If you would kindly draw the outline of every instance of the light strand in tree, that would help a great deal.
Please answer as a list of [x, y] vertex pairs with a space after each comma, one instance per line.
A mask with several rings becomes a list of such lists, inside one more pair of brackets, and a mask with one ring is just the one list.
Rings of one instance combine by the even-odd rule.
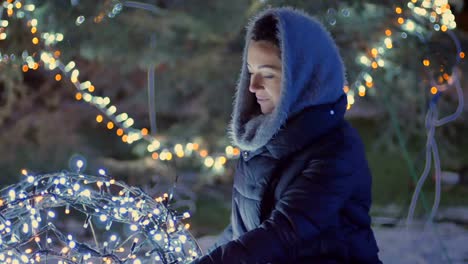
[[[32, 13], [35, 9], [35, 5], [22, 5], [20, 0], [13, 3], [4, 2], [3, 5], [8, 11], [10, 17], [15, 14], [14, 8], [18, 9], [16, 12], [18, 18], [22, 19], [30, 17], [26, 25], [31, 29], [33, 45], [38, 45], [42, 44], [45, 48], [38, 54], [39, 60], [36, 62], [32, 56], [22, 57], [25, 62], [22, 68], [25, 72], [31, 69], [37, 69], [41, 63], [44, 65], [45, 69], [53, 71], [57, 69], [62, 73], [55, 74], [55, 81], [62, 81], [66, 76], [78, 90], [75, 96], [75, 100], [82, 100], [98, 109], [102, 113], [96, 116], [96, 121], [101, 124], [104, 120], [103, 116], [105, 116], [110, 120], [106, 124], [107, 129], [111, 130], [115, 130], [117, 135], [121, 137], [122, 141], [126, 143], [131, 144], [140, 140], [144, 140], [148, 143], [147, 150], [153, 159], [158, 159], [164, 161], [169, 161], [175, 158], [194, 157], [200, 159], [204, 166], [219, 172], [223, 170], [228, 159], [237, 158], [240, 153], [239, 149], [232, 146], [226, 146], [222, 153], [214, 154], [210, 154], [207, 148], [202, 148], [199, 142], [195, 142], [177, 143], [173, 146], [163, 147], [164, 144], [155, 137], [148, 134], [148, 128], [139, 129], [133, 128], [134, 120], [126, 113], [118, 113], [116, 106], [111, 104], [110, 98], [92, 95], [95, 91], [95, 86], [89, 81], [80, 82], [79, 77], [80, 72], [76, 67], [74, 60], [64, 64], [60, 59], [61, 53], [58, 49], [52, 52], [54, 43], [64, 40], [63, 34], [59, 33], [40, 33], [38, 29], [38, 20], [32, 17]], [[122, 6], [119, 2], [112, 8], [109, 17], [113, 17], [121, 12]], [[95, 24], [101, 22], [105, 14], [101, 12], [94, 20]], [[79, 16], [76, 21], [76, 25], [81, 25], [86, 18]], [[9, 25], [6, 21], [5, 26]], [[27, 54], [26, 50], [23, 54]]]
[[[401, 38], [406, 39], [409, 34], [422, 34], [430, 30], [440, 31], [445, 32], [456, 28], [455, 16], [452, 13], [447, 0], [439, 0], [435, 1], [427, 0], [420, 1], [416, 0], [411, 0], [406, 5], [407, 9], [397, 6], [394, 11], [397, 15], [395, 25], [401, 28]], [[367, 68], [361, 71], [352, 87], [358, 91], [358, 95], [362, 97], [366, 95], [368, 89], [374, 88], [374, 79], [372, 76], [372, 71], [382, 68], [390, 66], [385, 59], [385, 55], [386, 51], [392, 49], [394, 40], [392, 37], [394, 34], [391, 29], [387, 28], [381, 42], [375, 44], [369, 49], [369, 53], [360, 56], [356, 59]], [[355, 103], [355, 91], [348, 86], [344, 88], [348, 96], [348, 109]], [[431, 63], [429, 59], [423, 59], [422, 64], [427, 67]], [[437, 93], [435, 86], [432, 86], [430, 91], [433, 95]], [[462, 60], [466, 55], [461, 50], [458, 55]], [[446, 73], [444, 82], [451, 77]], [[408, 14], [406, 20], [404, 17], [406, 12]], [[430, 26], [426, 25], [428, 21]], [[426, 24], [422, 23], [426, 20]]]
[[[73, 61], [63, 65], [59, 58], [61, 53], [57, 50], [53, 52], [42, 51], [40, 58], [48, 70], [60, 69], [63, 74], [56, 74], [55, 78], [58, 82], [63, 79], [62, 75], [69, 76], [70, 81], [74, 84], [78, 91], [74, 97], [78, 100], [82, 100], [96, 107], [102, 114], [96, 115], [96, 122], [102, 123], [105, 115], [110, 121], [106, 122], [106, 127], [110, 130], [116, 129], [116, 134], [121, 137], [123, 142], [131, 144], [142, 139], [148, 141], [147, 151], [155, 159], [170, 160], [174, 158], [193, 157], [192, 153], [196, 153], [195, 157], [200, 158], [203, 164], [207, 167], [218, 171], [223, 170], [225, 164], [228, 159], [237, 158], [240, 153], [239, 149], [228, 145], [221, 154], [211, 154], [205, 149], [201, 148], [197, 142], [178, 143], [173, 146], [163, 147], [161, 142], [148, 134], [148, 128], [138, 129], [133, 128], [134, 120], [126, 113], [117, 113], [117, 107], [113, 105], [108, 97], [93, 96], [95, 88], [90, 81], [79, 82], [79, 71]], [[367, 67], [358, 75], [358, 79], [351, 86], [358, 90], [359, 96], [365, 96], [367, 90], [374, 87], [374, 79], [371, 71], [385, 66], [384, 54], [386, 50], [393, 48], [392, 31], [387, 28], [382, 42], [375, 45], [370, 50], [369, 54], [363, 55], [358, 58], [359, 62]], [[438, 0], [433, 3], [427, 0], [421, 1], [420, 6], [416, 6], [418, 1], [413, 0], [407, 3], [407, 13], [414, 16], [423, 17], [433, 23], [434, 30], [446, 31], [456, 27], [454, 17], [446, 0]], [[398, 15], [396, 23], [404, 30], [401, 34], [402, 38], [406, 38], [409, 33], [425, 28], [409, 18], [404, 19], [403, 7], [396, 7], [394, 12]], [[33, 12], [35, 5], [21, 5], [21, 1], [8, 1], [3, 4], [10, 18], [14, 14], [13, 9], [18, 8], [17, 15], [22, 18], [26, 17], [24, 11]], [[45, 47], [50, 50], [55, 42], [63, 40], [63, 34], [41, 33]], [[344, 89], [348, 97], [348, 110], [355, 102], [354, 90], [345, 85]], [[108, 17], [114, 17], [120, 13], [123, 5], [120, 1], [112, 6], [111, 11], [107, 13]], [[31, 56], [27, 56], [26, 64], [23, 68], [37, 69], [38, 65]], [[33, 34], [37, 34], [37, 19], [31, 19], [27, 22]], [[101, 12], [92, 20], [96, 23], [100, 23], [107, 12]], [[85, 18], [81, 16], [76, 19], [76, 25], [81, 25]], [[38, 44], [38, 38], [34, 36], [31, 42]], [[426, 67], [431, 62], [424, 59], [423, 63]], [[431, 91], [434, 95], [438, 91], [432, 87]], [[459, 58], [464, 58], [464, 53], [460, 51]], [[7, 27], [8, 21], [2, 20], [2, 25], [6, 23]]]

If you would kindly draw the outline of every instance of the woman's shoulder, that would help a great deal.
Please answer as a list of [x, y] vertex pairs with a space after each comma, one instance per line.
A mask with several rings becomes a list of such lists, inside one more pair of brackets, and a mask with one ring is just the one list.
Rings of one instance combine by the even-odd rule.
[[290, 158], [303, 159], [303, 160], [314, 159], [322, 159], [326, 160], [331, 159], [347, 159], [349, 155], [353, 154], [358, 156], [365, 155], [365, 151], [364, 146], [360, 137], [356, 130], [346, 121], [343, 121], [340, 125], [328, 131], [324, 134], [305, 145], [302, 149], [291, 155]]
[[364, 146], [360, 138], [355, 129], [350, 126], [347, 122], [343, 122], [343, 124], [309, 144], [296, 153], [288, 157], [290, 163], [303, 163], [304, 170], [315, 171], [319, 174], [347, 174], [352, 173], [363, 168], [367, 169], [368, 166]]

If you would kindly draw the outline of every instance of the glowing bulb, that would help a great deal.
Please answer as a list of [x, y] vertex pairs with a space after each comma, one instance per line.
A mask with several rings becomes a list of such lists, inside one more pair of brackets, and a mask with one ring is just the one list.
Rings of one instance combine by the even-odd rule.
[[380, 59], [379, 58], [378, 62], [377, 62], [379, 67], [384, 67], [385, 65], [385, 64], [384, 60]]
[[78, 16], [75, 22], [76, 25], [78, 26], [82, 24], [85, 20], [85, 17], [81, 15], [82, 16]]
[[233, 147], [231, 146], [227, 146], [225, 150], [226, 154], [229, 155], [233, 155]]
[[11, 189], [13, 190], [10, 190], [8, 194], [9, 194], [10, 200], [12, 200], [12, 201], [16, 199], [16, 194], [15, 190]]
[[38, 221], [34, 219], [33, 221], [32, 219], [32, 226], [35, 230], [36, 229], [39, 227], [39, 222]]
[[33, 183], [34, 181], [34, 177], [32, 176], [28, 176], [27, 179], [28, 184], [29, 183]]
[[92, 100], [92, 95], [88, 93], [84, 93], [83, 96], [84, 101], [89, 102]]
[[62, 254], [66, 254], [69, 250], [69, 248], [68, 247], [64, 247], [61, 251]]
[[76, 70], [73, 70], [71, 75], [70, 80], [72, 83], [77, 83], [78, 81], [79, 71], [75, 69]]
[[121, 122], [128, 119], [128, 115], [127, 113], [123, 113], [121, 114], [120, 114], [116, 116], [116, 120], [117, 122]]
[[130, 127], [134, 124], [134, 120], [132, 118], [128, 118], [123, 124], [124, 127], [126, 128]]
[[74, 61], [70, 61], [65, 67], [65, 71], [68, 72], [72, 70], [75, 66], [75, 62]]
[[214, 161], [212, 157], [207, 157], [204, 162], [204, 165], [207, 167], [212, 167], [214, 163]]
[[108, 115], [113, 115], [116, 111], [117, 110], [115, 106], [110, 106], [106, 112]]
[[114, 128], [114, 125], [110, 120], [107, 124], [107, 128], [110, 130]]
[[181, 144], [176, 144], [174, 147], [174, 151], [177, 152], [183, 151], [183, 148]]
[[35, 5], [31, 4], [27, 4], [29, 5], [25, 5], [24, 8], [26, 11], [30, 11], [30, 12], [35, 10]]
[[80, 195], [90, 198], [91, 194], [89, 190], [85, 190], [81, 192]]
[[25, 224], [24, 222], [22, 230], [25, 234], [29, 232], [29, 226], [26, 222]]

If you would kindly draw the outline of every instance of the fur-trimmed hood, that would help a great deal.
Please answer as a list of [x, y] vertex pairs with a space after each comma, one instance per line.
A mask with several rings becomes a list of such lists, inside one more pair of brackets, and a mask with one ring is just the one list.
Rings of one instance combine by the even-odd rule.
[[[231, 123], [229, 132], [234, 145], [239, 146], [242, 150], [253, 151], [264, 146], [277, 134], [288, 119], [308, 107], [336, 102], [340, 96], [344, 95], [345, 69], [336, 45], [329, 32], [316, 19], [301, 11], [291, 8], [271, 8], [265, 10], [252, 19], [248, 24], [241, 71], [237, 86]], [[252, 37], [253, 28], [258, 20], [271, 14], [277, 19], [277, 34], [280, 45], [282, 65], [282, 84], [279, 102], [271, 114], [261, 114], [254, 95], [248, 89], [250, 82], [247, 67], [247, 55], [248, 47]]]

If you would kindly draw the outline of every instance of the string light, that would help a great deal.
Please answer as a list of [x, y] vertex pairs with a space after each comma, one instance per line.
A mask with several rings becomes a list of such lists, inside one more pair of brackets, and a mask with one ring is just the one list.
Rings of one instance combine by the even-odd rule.
[[[454, 29], [456, 26], [455, 17], [452, 13], [449, 5], [446, 0], [430, 1], [422, 1], [420, 6], [416, 6], [417, 0], [411, 0], [406, 5], [413, 15], [425, 18], [427, 20], [432, 24], [434, 24], [432, 28], [437, 31], [441, 30], [443, 32]], [[392, 33], [391, 29], [385, 29], [385, 37], [382, 42], [370, 49], [370, 53], [367, 55], [360, 55], [357, 60], [364, 66], [367, 67], [357, 76], [359, 76], [355, 82], [353, 88], [358, 90], [358, 95], [362, 97], [366, 95], [366, 89], [374, 87], [374, 85], [370, 85], [364, 80], [363, 76], [371, 76], [370, 70], [376, 70], [385, 67], [385, 62], [382, 51], [393, 48]], [[395, 8], [395, 12], [398, 16], [397, 19], [397, 23], [404, 32], [402, 32], [402, 37], [406, 38], [408, 33], [417, 32], [421, 33], [423, 31], [423, 27], [417, 24], [414, 20], [406, 19], [401, 16], [404, 10], [399, 6]], [[347, 109], [349, 110], [355, 102], [353, 89], [344, 89], [348, 96], [348, 105]], [[430, 66], [430, 60], [426, 59], [423, 61], [423, 65], [427, 67]], [[460, 55], [461, 60], [466, 56], [462, 51]], [[431, 93], [433, 94], [437, 93], [437, 90], [431, 89]], [[438, 82], [442, 83], [444, 79], [447, 80], [447, 78], [443, 78]]]
[[[149, 134], [147, 129], [133, 129], [134, 120], [125, 113], [117, 114], [117, 108], [110, 101], [108, 97], [94, 96], [95, 87], [88, 81], [82, 84], [79, 79], [79, 70], [75, 69], [76, 65], [72, 60], [65, 65], [60, 60], [60, 51], [55, 51], [53, 54], [42, 50], [40, 57], [46, 67], [51, 70], [58, 68], [62, 71], [63, 77], [67, 77], [75, 86], [79, 92], [75, 94], [75, 100], [82, 100], [94, 106], [104, 114], [109, 120], [106, 127], [112, 129], [117, 126], [116, 134], [121, 137], [123, 142], [131, 144], [144, 139], [148, 144], [147, 150], [153, 158], [170, 161], [168, 154], [161, 155], [161, 142]], [[423, 1], [419, 7], [415, 5], [418, 1], [412, 0], [405, 5], [415, 15], [424, 17], [434, 24], [434, 30], [450, 30], [456, 27], [455, 19], [446, 1]], [[209, 156], [216, 160], [220, 158], [237, 158], [240, 153], [239, 149], [214, 155], [208, 153], [206, 149], [190, 148], [192, 142], [187, 142], [183, 151], [170, 151], [173, 147], [165, 146], [166, 152], [173, 154], [179, 158], [188, 157], [199, 157], [202, 163], [208, 168], [218, 170], [223, 167], [211, 165], [211, 160], [205, 160]], [[393, 48], [392, 33], [391, 29], [386, 29], [383, 43], [371, 49], [370, 57], [362, 55], [358, 61], [365, 66], [372, 70], [385, 67], [384, 50]], [[353, 89], [358, 89], [358, 95], [363, 97], [367, 94], [366, 89], [374, 87], [374, 84], [370, 85], [362, 79], [363, 73], [371, 74], [365, 69], [359, 76], [352, 87], [344, 88], [348, 96], [348, 110], [355, 102]], [[396, 7], [395, 12], [398, 16], [397, 21], [404, 30], [411, 32], [419, 29], [418, 25], [413, 21], [402, 17], [403, 11], [402, 7]], [[63, 40], [63, 34], [46, 32], [39, 35], [44, 41], [44, 45], [49, 48], [56, 43]], [[28, 24], [33, 35], [32, 43], [39, 44], [39, 38], [35, 36], [37, 32], [38, 20], [33, 18], [28, 20]], [[113, 17], [122, 11], [122, 6], [119, 2], [113, 7], [109, 17]], [[8, 9], [9, 18], [14, 14], [13, 5], [8, 2], [4, 2], [3, 7]], [[31, 12], [35, 10], [35, 5], [24, 5], [16, 9]], [[94, 23], [99, 23], [105, 16], [104, 12], [93, 18]], [[80, 25], [86, 21], [85, 16], [79, 16], [76, 21]], [[6, 39], [8, 35], [4, 32], [0, 34], [0, 39]], [[37, 69], [40, 65], [35, 61], [32, 68]], [[2, 25], [8, 26], [8, 21], [3, 19]], [[460, 52], [460, 58], [464, 58], [465, 54]]]
[[[189, 213], [178, 214], [167, 206], [168, 194], [153, 199], [139, 188], [131, 187], [106, 175], [104, 170], [100, 171], [99, 176], [86, 175], [80, 172], [63, 172], [31, 176], [23, 169], [23, 180], [16, 184], [0, 190], [0, 261], [7, 263], [33, 263], [46, 259], [55, 263], [126, 263], [131, 260], [135, 263], [176, 263], [189, 262], [202, 254], [193, 237], [188, 230], [188, 225], [180, 221], [191, 217]], [[91, 230], [93, 244], [78, 231], [74, 234], [62, 231], [63, 225], [59, 216], [63, 211], [70, 217], [83, 222], [83, 228]]]

